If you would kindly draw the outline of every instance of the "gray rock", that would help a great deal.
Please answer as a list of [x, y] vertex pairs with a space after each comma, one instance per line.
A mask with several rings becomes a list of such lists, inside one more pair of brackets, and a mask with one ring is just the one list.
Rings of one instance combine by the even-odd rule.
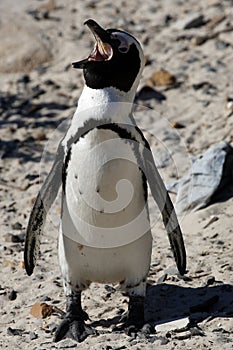
[[205, 24], [206, 22], [203, 15], [199, 13], [194, 13], [182, 19], [181, 19], [174, 23], [173, 28], [180, 30], [185, 29], [197, 28]]
[[233, 149], [229, 143], [223, 141], [216, 145], [211, 147], [202, 155], [192, 158], [192, 167], [188, 175], [173, 183], [167, 186], [168, 190], [177, 194], [176, 205], [175, 203], [176, 210], [179, 215], [189, 210], [196, 210], [204, 207], [219, 200], [230, 198], [233, 194], [232, 182], [233, 180]]
[[29, 333], [30, 340], [34, 340], [38, 338], [38, 335], [36, 333], [32, 332]]
[[189, 324], [190, 323], [189, 318], [190, 317], [187, 317], [183, 318], [167, 322], [164, 322], [155, 326], [155, 331], [158, 332], [167, 332], [172, 331], [185, 329]]
[[55, 348], [60, 349], [72, 348], [76, 348], [78, 345], [77, 343], [73, 343], [75, 342], [71, 340], [65, 340], [63, 341], [62, 341], [57, 344], [55, 344]]

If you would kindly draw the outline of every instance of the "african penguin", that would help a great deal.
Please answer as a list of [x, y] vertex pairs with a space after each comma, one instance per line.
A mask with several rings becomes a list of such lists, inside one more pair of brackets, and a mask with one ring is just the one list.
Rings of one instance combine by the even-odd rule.
[[37, 197], [29, 219], [25, 245], [25, 266], [28, 276], [32, 274], [39, 250], [41, 234], [46, 220], [46, 216], [62, 184], [62, 210], [58, 244], [59, 260], [67, 303], [66, 314], [55, 334], [55, 342], [69, 336], [80, 342], [95, 331], [85, 322], [88, 318], [87, 313], [83, 311], [81, 303], [81, 294], [92, 282], [107, 283], [119, 282], [119, 287], [129, 295], [128, 311], [122, 326], [128, 333], [141, 331], [145, 323], [144, 306], [146, 291], [146, 282], [151, 260], [152, 239], [147, 202], [147, 184], [149, 184], [152, 195], [161, 212], [179, 272], [184, 275], [186, 268], [186, 255], [181, 230], [172, 203], [155, 165], [149, 144], [136, 124], [132, 114], [133, 103], [144, 65], [144, 55], [139, 43], [131, 34], [115, 29], [104, 29], [92, 19], [85, 22], [94, 35], [96, 43], [92, 52], [87, 59], [72, 64], [74, 68], [83, 69], [85, 84], [69, 129], [58, 147], [54, 164]]

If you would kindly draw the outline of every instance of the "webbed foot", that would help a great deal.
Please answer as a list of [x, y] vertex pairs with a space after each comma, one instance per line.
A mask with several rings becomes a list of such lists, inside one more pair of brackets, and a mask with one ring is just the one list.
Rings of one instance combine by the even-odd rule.
[[145, 297], [137, 296], [130, 296], [129, 300], [128, 311], [122, 317], [120, 321], [121, 322], [123, 322], [122, 325], [118, 326], [114, 328], [114, 331], [124, 331], [127, 335], [136, 337], [138, 335], [143, 335], [145, 336], [151, 333], [152, 333], [152, 329], [151, 325], [147, 324], [145, 324], [144, 309]]
[[79, 292], [67, 297], [67, 312], [64, 318], [61, 323], [57, 329], [55, 334], [54, 341], [57, 342], [67, 337], [70, 337], [78, 342], [84, 341], [89, 335], [96, 334], [97, 332], [89, 326], [85, 324], [85, 320], [87, 320], [88, 316], [86, 312], [82, 310], [81, 303], [81, 292]]

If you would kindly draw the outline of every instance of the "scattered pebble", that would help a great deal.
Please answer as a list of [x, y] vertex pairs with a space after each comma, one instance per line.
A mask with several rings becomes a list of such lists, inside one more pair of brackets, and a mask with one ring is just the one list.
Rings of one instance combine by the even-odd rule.
[[17, 222], [11, 225], [11, 226], [13, 230], [21, 230], [22, 228], [22, 224], [19, 222]]
[[171, 121], [171, 126], [174, 128], [178, 129], [182, 129], [185, 128], [185, 125], [179, 122], [175, 121], [173, 121], [172, 123]]
[[30, 311], [31, 315], [35, 317], [36, 318], [45, 318], [51, 315], [53, 311], [53, 306], [49, 305], [45, 303], [36, 303], [31, 307]]
[[55, 344], [55, 348], [60, 349], [74, 348], [78, 347], [78, 343], [74, 343], [74, 341], [70, 340], [63, 340], [65, 341], [60, 341], [60, 342]]
[[206, 281], [206, 285], [209, 286], [209, 285], [213, 285], [215, 281], [215, 277], [213, 276], [209, 276]]
[[16, 329], [9, 327], [7, 329], [7, 334], [11, 336], [21, 335], [20, 336], [24, 333], [24, 330], [20, 329], [18, 329], [14, 328]]
[[216, 48], [216, 49], [220, 50], [224, 50], [230, 46], [230, 43], [226, 42], [222, 40], [216, 40], [215, 44]]
[[186, 22], [183, 27], [183, 29], [199, 28], [199, 27], [203, 26], [206, 22], [203, 15], [198, 15], [200, 14], [195, 15], [195, 14], [191, 16]]
[[9, 233], [5, 235], [4, 236], [6, 242], [19, 243], [23, 243], [25, 239], [25, 233], [21, 233], [16, 235], [14, 234]]
[[140, 100], [144, 101], [154, 99], [158, 101], [158, 102], [162, 102], [162, 101], [166, 100], [166, 96], [160, 92], [157, 91], [151, 87], [147, 85], [143, 85], [138, 91], [136, 95], [136, 101], [139, 100]]
[[205, 225], [203, 228], [205, 229], [213, 223], [219, 220], [219, 217], [215, 216], [213, 216]]
[[189, 317], [185, 317], [185, 318], [178, 319], [173, 321], [166, 322], [160, 323], [162, 324], [157, 324], [155, 327], [155, 331], [158, 332], [165, 332], [179, 330], [184, 329], [188, 326], [190, 321], [189, 322]]
[[17, 297], [17, 292], [13, 289], [11, 290], [7, 293], [8, 299], [12, 301], [16, 299]]
[[167, 274], [163, 274], [162, 276], [158, 278], [157, 283], [158, 284], [160, 284], [166, 281], [168, 275]]
[[34, 340], [38, 338], [38, 335], [36, 333], [32, 332], [29, 333], [30, 340]]
[[160, 69], [162, 70], [155, 71], [148, 80], [147, 83], [150, 86], [167, 86], [174, 85], [176, 82], [176, 77], [169, 72], [164, 69]]

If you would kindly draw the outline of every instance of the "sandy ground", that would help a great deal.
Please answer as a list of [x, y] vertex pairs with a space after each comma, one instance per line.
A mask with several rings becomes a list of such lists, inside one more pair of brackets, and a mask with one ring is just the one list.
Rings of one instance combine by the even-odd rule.
[[[83, 294], [83, 302], [93, 324], [100, 331], [100, 335], [88, 338], [84, 343], [78, 344], [68, 339], [57, 344], [53, 344], [53, 331], [61, 319], [55, 308], [65, 310], [65, 301], [57, 259], [56, 239], [59, 214], [59, 198], [55, 203], [47, 224], [41, 247], [41, 255], [32, 278], [27, 276], [22, 263], [25, 231], [33, 200], [52, 164], [54, 150], [65, 129], [67, 122], [74, 112], [83, 84], [81, 73], [72, 69], [70, 63], [86, 56], [90, 51], [93, 41], [89, 32], [82, 24], [86, 18], [94, 18], [104, 26], [127, 29], [143, 43], [147, 61], [142, 80], [142, 87], [154, 72], [162, 68], [171, 73], [176, 79], [176, 84], [154, 87], [158, 94], [139, 101], [135, 118], [149, 140], [164, 180], [170, 182], [185, 175], [189, 169], [191, 157], [202, 153], [210, 146], [223, 140], [233, 143], [233, 115], [227, 107], [226, 99], [233, 96], [233, 38], [232, 34], [233, 18], [233, 1], [206, 0], [201, 2], [191, 1], [138, 1], [136, 6], [134, 1], [77, 1], [57, 2], [2, 0], [0, 4], [0, 76], [1, 82], [0, 177], [1, 241], [0, 252], [0, 349], [44, 349], [67, 348], [94, 349], [198, 349], [232, 349], [233, 337], [233, 327], [232, 212], [233, 198], [217, 203], [198, 211], [182, 215], [180, 219], [184, 234], [188, 258], [188, 271], [184, 280], [175, 274], [174, 263], [165, 232], [157, 214], [157, 210], [150, 198], [154, 245], [151, 268], [148, 281], [146, 317], [155, 326], [184, 318], [178, 332], [170, 331], [164, 326], [147, 339], [130, 337], [111, 332], [111, 326], [126, 308], [126, 297], [108, 286], [94, 284]], [[31, 306], [41, 300], [54, 307], [53, 315], [43, 319], [33, 317], [30, 313]], [[188, 316], [192, 326], [182, 329], [186, 324]]]

